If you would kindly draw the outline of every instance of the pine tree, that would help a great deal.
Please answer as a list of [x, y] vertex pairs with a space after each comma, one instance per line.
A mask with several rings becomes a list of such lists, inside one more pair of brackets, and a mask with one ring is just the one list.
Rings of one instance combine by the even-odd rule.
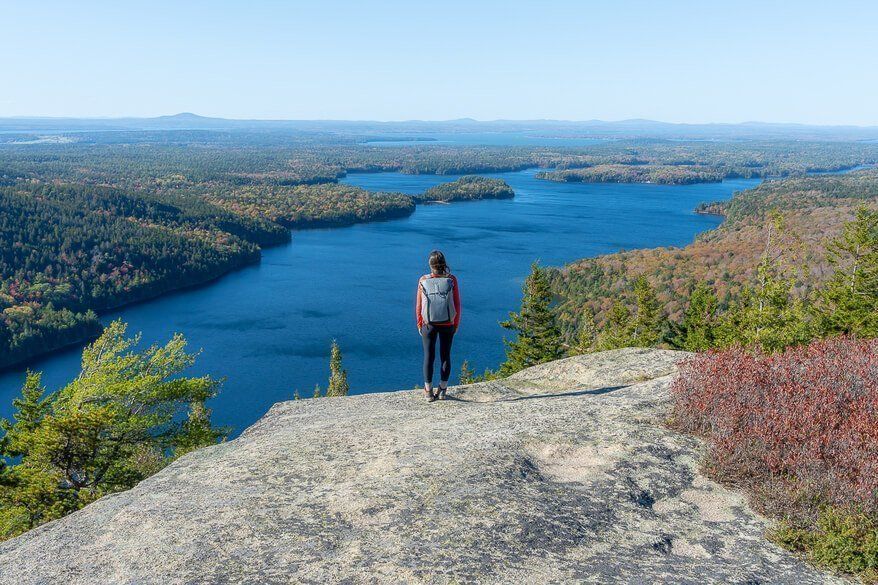
[[506, 360], [500, 367], [499, 372], [504, 377], [531, 366], [560, 358], [563, 354], [561, 335], [551, 308], [553, 297], [546, 271], [534, 262], [523, 288], [523, 296], [520, 313], [510, 313], [510, 319], [500, 324], [505, 328], [515, 332], [518, 336], [512, 341], [507, 341]]
[[315, 384], [314, 390], [312, 396], [312, 398], [319, 398], [322, 396], [322, 392], [321, 388], [319, 384]]
[[740, 297], [721, 317], [715, 332], [715, 344], [719, 347], [728, 347], [733, 345], [750, 346], [757, 346], [765, 351], [772, 352], [780, 351], [789, 346], [805, 343], [813, 337], [813, 331], [804, 302], [793, 294], [793, 281], [780, 276], [777, 262], [766, 256], [759, 265], [757, 286], [746, 287], [741, 293]]
[[24, 455], [27, 451], [27, 446], [24, 440], [39, 426], [43, 418], [51, 409], [51, 396], [44, 398], [45, 390], [41, 382], [42, 373], [28, 371], [22, 388], [20, 397], [13, 399], [14, 415], [14, 424], [5, 420], [0, 421], [0, 427], [5, 433], [7, 455], [16, 456]]
[[[7, 535], [14, 535], [29, 529], [36, 525], [37, 519], [42, 516], [42, 510], [37, 511], [37, 501], [33, 502], [33, 516], [16, 504], [23, 498], [28, 501], [38, 494], [31, 487], [22, 484], [20, 467], [9, 463], [16, 458], [22, 458], [27, 455], [33, 442], [33, 434], [51, 408], [51, 397], [42, 398], [46, 390], [41, 383], [41, 374], [28, 371], [21, 396], [13, 400], [14, 411], [13, 422], [4, 419], [0, 421], [0, 428], [3, 432], [0, 442], [0, 541]], [[49, 482], [47, 493], [35, 500], [47, 499], [50, 506], [56, 499], [57, 488]]]
[[229, 430], [212, 426], [210, 419], [211, 412], [203, 402], [193, 402], [190, 406], [188, 416], [182, 425], [180, 431], [174, 439], [175, 453], [177, 457], [204, 446], [217, 443]]
[[10, 349], [12, 341], [12, 334], [2, 315], [3, 304], [0, 302], [0, 351], [5, 352]]
[[661, 338], [661, 326], [662, 320], [661, 309], [654, 288], [644, 276], [640, 274], [634, 282], [634, 293], [636, 305], [636, 312], [632, 324], [631, 345], [641, 347], [651, 347], [657, 344]]
[[843, 333], [866, 337], [878, 337], [878, 212], [861, 205], [853, 221], [846, 223], [840, 236], [833, 241], [828, 248], [830, 262], [836, 270], [819, 295], [818, 311], [821, 328], [826, 334]]
[[594, 346], [596, 351], [602, 351], [630, 347], [650, 347], [656, 345], [662, 338], [662, 319], [661, 309], [654, 289], [645, 277], [641, 275], [635, 279], [632, 292], [634, 299], [635, 311], [633, 315], [624, 301], [617, 299], [612, 306], [604, 328], [597, 336]]
[[633, 346], [633, 335], [632, 320], [630, 312], [624, 302], [620, 300], [616, 300], [613, 305], [608, 316], [606, 325], [602, 331], [598, 334], [595, 345], [596, 351], [604, 351]]
[[582, 311], [582, 316], [573, 353], [576, 355], [589, 353], [594, 351], [598, 332], [594, 313], [588, 305], [585, 305]]
[[677, 329], [673, 342], [674, 346], [687, 351], [705, 351], [714, 346], [715, 340], [717, 321], [718, 301], [713, 291], [705, 282], [699, 281], [695, 286], [690, 295], [688, 307], [684, 313], [683, 320]]
[[464, 360], [460, 367], [459, 376], [459, 383], [463, 385], [475, 383], [477, 377], [475, 373], [471, 368], [468, 362], [468, 360]]
[[208, 377], [189, 378], [180, 374], [195, 362], [195, 355], [187, 353], [185, 339], [177, 334], [165, 345], [134, 351], [140, 337], [126, 338], [126, 325], [117, 320], [109, 325], [101, 336], [83, 351], [80, 375], [60, 390], [44, 397], [39, 374], [28, 374], [20, 398], [15, 401], [14, 423], [3, 421], [2, 455], [7, 464], [0, 478], [0, 539], [11, 536], [77, 509], [106, 494], [129, 488], [186, 451], [216, 442], [223, 431], [212, 427], [204, 403], [216, 394], [218, 382]]
[[784, 251], [778, 244], [783, 238], [786, 230], [784, 217], [773, 209], [769, 214], [765, 247], [757, 271], [756, 284], [744, 287], [736, 301], [730, 304], [728, 309], [720, 318], [715, 331], [714, 345], [721, 348], [736, 345], [757, 347], [768, 352], [782, 351], [786, 347], [805, 343], [814, 337], [814, 327], [805, 303], [795, 293], [795, 280], [788, 276], [792, 269], [785, 264]]
[[336, 340], [333, 340], [331, 346], [330, 369], [330, 374], [326, 394], [327, 397], [331, 397], [344, 396], [348, 395], [349, 389], [346, 370], [343, 370], [341, 350]]

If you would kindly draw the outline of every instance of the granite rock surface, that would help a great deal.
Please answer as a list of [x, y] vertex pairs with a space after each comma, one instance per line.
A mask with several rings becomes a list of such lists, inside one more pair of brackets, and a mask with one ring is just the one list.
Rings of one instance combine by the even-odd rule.
[[570, 358], [531, 368], [508, 379], [451, 388], [451, 399], [429, 404], [420, 392], [407, 391], [279, 403], [234, 441], [190, 453], [129, 491], [104, 498], [71, 515], [0, 545], [0, 583], [32, 584], [303, 583], [671, 583], [805, 584], [836, 582], [836, 578], [815, 569], [765, 539], [766, 521], [749, 509], [744, 497], [699, 474], [700, 442], [663, 427], [675, 365], [685, 354], [659, 350], [628, 349]]

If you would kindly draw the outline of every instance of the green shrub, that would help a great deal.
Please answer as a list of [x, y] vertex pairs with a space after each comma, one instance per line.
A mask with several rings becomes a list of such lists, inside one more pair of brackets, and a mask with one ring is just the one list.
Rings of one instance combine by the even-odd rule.
[[874, 515], [858, 512], [846, 512], [840, 509], [826, 507], [820, 511], [816, 525], [812, 528], [795, 526], [783, 521], [771, 536], [779, 544], [787, 548], [804, 553], [813, 563], [836, 571], [858, 575], [865, 583], [878, 583], [878, 518]]

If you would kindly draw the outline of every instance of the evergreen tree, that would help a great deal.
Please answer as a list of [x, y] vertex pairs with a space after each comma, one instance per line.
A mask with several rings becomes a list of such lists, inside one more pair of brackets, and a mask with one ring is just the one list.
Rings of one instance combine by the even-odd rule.
[[813, 337], [812, 328], [804, 302], [793, 294], [793, 282], [789, 279], [782, 278], [778, 273], [777, 263], [765, 256], [758, 267], [758, 285], [744, 288], [739, 298], [721, 317], [715, 332], [715, 344], [719, 347], [728, 347], [733, 345], [756, 346], [768, 352], [780, 351], [789, 346], [805, 343]]
[[45, 390], [41, 382], [42, 373], [28, 371], [22, 388], [20, 397], [13, 399], [12, 403], [15, 410], [13, 416], [14, 424], [4, 420], [0, 420], [0, 427], [4, 432], [4, 439], [5, 454], [17, 457], [27, 454], [27, 445], [26, 441], [37, 427], [51, 408], [51, 397], [43, 398]]
[[718, 301], [712, 289], [705, 283], [700, 281], [695, 286], [690, 295], [688, 306], [684, 314], [682, 323], [677, 327], [672, 342], [674, 346], [687, 351], [705, 351], [714, 346], [718, 315]]
[[561, 337], [551, 306], [553, 298], [548, 277], [545, 270], [534, 261], [531, 271], [524, 284], [521, 308], [519, 313], [510, 313], [510, 319], [500, 324], [505, 328], [516, 332], [517, 336], [513, 341], [507, 341], [506, 360], [500, 367], [499, 375], [506, 376], [531, 366], [563, 357]]
[[634, 282], [634, 293], [636, 305], [636, 313], [632, 324], [631, 345], [641, 347], [651, 347], [657, 344], [661, 338], [661, 326], [662, 320], [661, 309], [654, 289], [645, 276], [641, 275]]
[[347, 381], [347, 374], [342, 365], [342, 356], [340, 348], [336, 340], [333, 340], [331, 346], [330, 369], [330, 375], [326, 392], [326, 397], [346, 396], [349, 391], [349, 385]]
[[878, 212], [862, 206], [857, 210], [855, 219], [845, 224], [841, 235], [828, 246], [829, 261], [836, 270], [819, 295], [818, 313], [822, 330], [826, 334], [840, 333], [851, 334], [863, 337], [878, 337]]
[[12, 334], [3, 317], [2, 308], [3, 310], [2, 302], [0, 302], [0, 351], [5, 352], [10, 350], [12, 342]]
[[582, 311], [582, 316], [573, 353], [576, 355], [589, 353], [594, 351], [598, 332], [594, 313], [588, 305], [585, 305]]
[[806, 306], [802, 299], [794, 293], [794, 279], [784, 275], [790, 271], [783, 263], [784, 251], [776, 245], [783, 237], [785, 230], [785, 220], [779, 212], [772, 210], [769, 214], [769, 220], [765, 248], [758, 266], [756, 283], [743, 289], [738, 298], [721, 317], [715, 332], [714, 344], [718, 347], [728, 347], [733, 345], [756, 346], [767, 352], [780, 351], [789, 346], [805, 343], [813, 338], [813, 326]]
[[83, 351], [81, 374], [61, 390], [44, 397], [39, 374], [28, 374], [20, 398], [15, 401], [14, 422], [3, 421], [2, 457], [6, 466], [0, 477], [0, 539], [12, 536], [77, 509], [105, 494], [129, 488], [184, 452], [216, 442], [222, 431], [211, 427], [204, 402], [215, 395], [219, 383], [209, 377], [189, 378], [179, 375], [194, 362], [195, 356], [186, 352], [186, 340], [177, 334], [164, 346], [153, 346], [141, 352], [133, 351], [140, 338], [125, 338], [126, 326], [117, 320], [108, 326], [103, 335]]
[[211, 412], [203, 402], [193, 402], [190, 406], [188, 417], [183, 423], [179, 432], [174, 438], [175, 456], [180, 456], [203, 446], [217, 443], [223, 436], [226, 430], [213, 427], [210, 420]]
[[463, 385], [470, 384], [476, 382], [477, 377], [475, 373], [471, 368], [468, 362], [468, 360], [464, 360], [460, 367], [459, 376], [459, 383]]
[[322, 396], [322, 392], [321, 388], [319, 384], [315, 384], [315, 387], [312, 396], [312, 398], [319, 398]]
[[633, 315], [623, 300], [616, 300], [611, 309], [604, 328], [597, 336], [594, 346], [597, 351], [602, 351], [630, 347], [650, 347], [656, 345], [662, 338], [662, 319], [661, 310], [654, 289], [645, 277], [641, 275], [634, 282], [633, 291], [635, 311]]
[[605, 326], [602, 331], [598, 334], [595, 346], [597, 351], [604, 351], [626, 347], [630, 347], [633, 343], [633, 339], [631, 323], [632, 322], [631, 315], [629, 310], [623, 301], [617, 299], [613, 304], [609, 313]]
[[[51, 482], [41, 488], [36, 485], [29, 485], [23, 481], [21, 470], [11, 463], [14, 458], [22, 458], [27, 454], [34, 431], [48, 412], [51, 405], [48, 398], [43, 398], [45, 390], [41, 383], [41, 374], [28, 371], [21, 396], [13, 400], [13, 422], [0, 419], [0, 430], [4, 431], [0, 443], [0, 541], [8, 535], [14, 535], [29, 529], [46, 513], [46, 508], [59, 504], [57, 482]], [[16, 504], [23, 502], [30, 504], [29, 509]], [[65, 509], [62, 505], [58, 511], [59, 515], [65, 513]]]

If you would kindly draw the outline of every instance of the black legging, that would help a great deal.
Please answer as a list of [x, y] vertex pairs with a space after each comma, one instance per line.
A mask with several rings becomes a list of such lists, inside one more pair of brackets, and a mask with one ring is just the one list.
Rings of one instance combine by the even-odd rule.
[[439, 337], [440, 369], [440, 384], [449, 380], [451, 368], [450, 355], [454, 331], [454, 326], [439, 326], [424, 324], [420, 330], [424, 352], [423, 369], [425, 383], [432, 384], [434, 368], [436, 341]]

